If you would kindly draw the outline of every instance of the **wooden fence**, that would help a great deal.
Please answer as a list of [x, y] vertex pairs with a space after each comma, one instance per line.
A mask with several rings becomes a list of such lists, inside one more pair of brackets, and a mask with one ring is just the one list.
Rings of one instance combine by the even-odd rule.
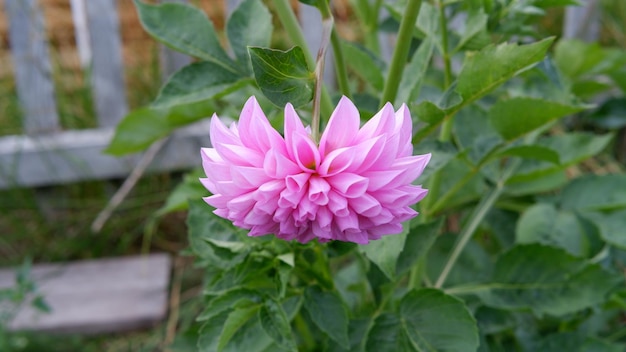
[[[115, 126], [128, 112], [124, 79], [119, 22], [116, 0], [70, 0], [79, 56], [84, 66], [88, 67], [98, 127], [94, 129], [78, 130], [62, 130], [56, 105], [49, 47], [41, 8], [37, 0], [4, 0], [4, 10], [9, 23], [9, 40], [14, 66], [17, 93], [23, 114], [23, 135], [0, 136], [0, 189], [61, 184], [90, 179], [102, 179], [128, 176], [140, 159], [141, 155], [118, 158], [101, 153], [113, 136]], [[148, 171], [170, 171], [190, 168], [199, 165], [199, 147], [209, 145], [208, 121], [204, 121], [176, 131], [161, 149], [151, 163]], [[163, 78], [190, 62], [189, 57], [164, 48], [159, 53]], [[302, 5], [299, 14], [304, 27], [313, 30], [307, 32], [307, 38], [315, 48], [319, 39], [315, 37], [315, 28], [319, 28], [319, 16], [314, 8]], [[226, 0], [226, 15], [233, 11], [241, 0]], [[163, 0], [182, 2], [186, 0]]]
[[[82, 63], [89, 67], [98, 125], [96, 129], [78, 130], [62, 130], [56, 105], [49, 50], [42, 12], [37, 0], [4, 0], [6, 16], [9, 22], [9, 36], [15, 72], [17, 92], [23, 113], [23, 128], [26, 134], [0, 137], [0, 189], [60, 184], [89, 179], [102, 179], [126, 176], [132, 171], [141, 156], [137, 155], [121, 158], [114, 157], [101, 153], [112, 138], [116, 124], [129, 112], [124, 85], [120, 34], [116, 0], [71, 0], [76, 39]], [[148, 171], [168, 171], [184, 169], [199, 165], [199, 148], [208, 145], [208, 120], [178, 131], [169, 139], [151, 163]], [[585, 17], [597, 7], [597, 0], [588, 0], [585, 7], [569, 8], [565, 31], [566, 36], [577, 36], [582, 23], [594, 23]], [[305, 36], [313, 48], [317, 48], [320, 18], [316, 10], [309, 6], [301, 6], [299, 13], [305, 32]], [[161, 50], [163, 76], [167, 76], [190, 61], [189, 57], [167, 50]], [[240, 0], [227, 0], [226, 12], [231, 12]], [[328, 60], [327, 69], [330, 73], [332, 60]], [[584, 17], [587, 21], [576, 20]]]

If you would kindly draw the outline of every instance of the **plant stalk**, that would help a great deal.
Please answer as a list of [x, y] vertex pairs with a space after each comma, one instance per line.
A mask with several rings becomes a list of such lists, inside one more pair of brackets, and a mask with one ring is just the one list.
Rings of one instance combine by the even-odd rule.
[[[304, 37], [303, 33], [296, 16], [290, 4], [289, 0], [273, 0], [276, 12], [285, 30], [289, 35], [291, 40], [304, 51], [306, 60], [309, 67], [315, 67], [315, 63], [313, 57]], [[328, 117], [332, 113], [333, 105], [329, 95], [325, 87], [322, 87], [321, 96], [321, 112]]]
[[380, 103], [380, 109], [387, 102], [394, 102], [396, 97], [399, 86], [408, 55], [412, 37], [415, 26], [416, 20], [418, 16], [422, 1], [420, 0], [410, 0], [407, 4], [404, 14], [401, 21], [397, 39], [397, 44], [393, 52], [391, 63], [383, 91]]
[[473, 234], [495, 203], [504, 190], [506, 181], [515, 171], [520, 163], [520, 159], [511, 160], [511, 163], [504, 172], [496, 187], [483, 197], [470, 216], [470, 220], [461, 231], [459, 239], [456, 244], [435, 284], [434, 288], [441, 288], [443, 285], [461, 253], [471, 238]]

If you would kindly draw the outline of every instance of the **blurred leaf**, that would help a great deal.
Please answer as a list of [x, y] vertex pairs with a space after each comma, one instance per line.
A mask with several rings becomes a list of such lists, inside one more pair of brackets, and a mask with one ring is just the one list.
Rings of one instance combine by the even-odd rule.
[[287, 103], [291, 103], [295, 108], [299, 107], [311, 101], [314, 87], [314, 73], [309, 71], [307, 65], [304, 53], [301, 48], [296, 46], [287, 51], [283, 51], [257, 47], [248, 47], [254, 74], [257, 83], [264, 95], [273, 103], [282, 109]]
[[486, 113], [476, 105], [472, 105], [459, 111], [455, 117], [453, 124], [454, 135], [462, 149], [467, 149], [469, 158], [475, 165], [485, 161], [483, 159], [489, 155], [503, 144], [503, 140], [491, 124]]
[[253, 305], [239, 308], [235, 308], [231, 313], [229, 313], [228, 317], [224, 323], [222, 330], [222, 332], [219, 337], [218, 346], [218, 351], [223, 351], [227, 344], [233, 337], [237, 331], [252, 318], [255, 317], [261, 306], [262, 305], [256, 304], [258, 305]]
[[560, 332], [551, 334], [541, 339], [537, 346], [537, 351], [550, 352], [573, 351], [590, 352], [618, 352], [623, 351], [623, 345], [615, 344], [592, 337], [580, 332]]
[[607, 299], [606, 294], [622, 280], [619, 276], [608, 272], [598, 265], [589, 263], [584, 259], [575, 257], [561, 249], [535, 244], [528, 245], [518, 245], [501, 255], [495, 263], [493, 276], [489, 283], [480, 286], [475, 292], [485, 304], [492, 307], [510, 310], [523, 309], [530, 309], [539, 317], [548, 314], [556, 316], [561, 316], [599, 305]]
[[598, 43], [586, 43], [577, 39], [562, 39], [555, 44], [554, 55], [554, 61], [563, 74], [570, 78], [575, 79], [580, 76], [593, 70], [605, 57], [605, 53]]
[[518, 46], [518, 45], [504, 43], [496, 46], [491, 44], [478, 52], [466, 54], [462, 69], [459, 74], [456, 88], [456, 92], [463, 98], [463, 105], [467, 105], [485, 95], [520, 72], [535, 64], [543, 59], [554, 38], [550, 38], [531, 44]]
[[378, 58], [372, 53], [365, 48], [355, 43], [343, 41], [342, 46], [343, 54], [349, 60], [346, 60], [346, 64], [353, 69], [353, 72], [362, 78], [365, 82], [373, 87], [377, 92], [381, 92], [384, 84], [384, 80], [382, 72], [385, 70], [385, 63]]
[[115, 133], [110, 143], [103, 152], [116, 156], [119, 156], [142, 151], [150, 146], [154, 142], [172, 133], [175, 129], [199, 120], [208, 116], [214, 112], [213, 104], [209, 102], [202, 102], [198, 103], [178, 106], [170, 109], [164, 109], [142, 108], [131, 111], [116, 127]]
[[259, 0], [245, 0], [240, 3], [230, 16], [226, 25], [226, 33], [233, 51], [239, 62], [248, 70], [249, 61], [247, 47], [252, 46], [265, 47], [269, 46], [273, 29], [272, 21], [272, 17], [266, 6]]
[[343, 303], [335, 293], [322, 291], [318, 286], [310, 286], [306, 288], [304, 295], [305, 295], [304, 306], [312, 320], [325, 334], [345, 348], [349, 348], [348, 329], [349, 319], [347, 310]]
[[443, 224], [443, 218], [426, 223], [415, 224], [412, 222], [402, 250], [398, 256], [396, 270], [396, 275], [401, 276], [406, 272], [416, 263], [421, 259], [426, 256], [431, 247], [435, 241]]
[[155, 212], [155, 216], [162, 216], [169, 213], [188, 209], [188, 199], [193, 198], [198, 199], [207, 194], [208, 192], [200, 182], [199, 178], [204, 176], [203, 171], [199, 170], [195, 170], [185, 175], [183, 179], [171, 192], [163, 205]]
[[223, 70], [237, 73], [235, 65], [222, 48], [212, 23], [200, 9], [185, 4], [175, 3], [168, 3], [157, 5], [150, 5], [138, 0], [134, 0], [135, 5], [138, 11], [140, 20], [144, 28], [152, 37], [175, 50], [205, 60], [212, 62]]
[[560, 201], [561, 207], [565, 209], [588, 210], [610, 210], [626, 207], [626, 175], [620, 174], [610, 174], [606, 175], [585, 175], [574, 180], [567, 185], [563, 190], [561, 194]]
[[480, 332], [484, 334], [494, 334], [515, 328], [518, 323], [512, 313], [506, 311], [484, 306], [480, 306], [474, 314], [478, 324]]
[[168, 80], [161, 89], [156, 99], [151, 105], [155, 108], [162, 108], [197, 102], [225, 95], [236, 89], [241, 82], [238, 82], [241, 77], [239, 75], [226, 70], [212, 62], [205, 61], [190, 64], [175, 72]]
[[443, 168], [457, 156], [458, 152], [452, 143], [448, 142], [446, 143], [435, 140], [429, 140], [415, 146], [414, 150], [414, 154], [424, 154], [431, 153], [431, 158], [427, 166], [418, 179], [420, 184], [424, 184], [429, 177], [439, 170]]
[[207, 321], [212, 319], [222, 313], [230, 310], [247, 302], [251, 304], [257, 303], [261, 303], [262, 301], [261, 295], [257, 292], [253, 290], [242, 288], [236, 288], [226, 292], [212, 299], [206, 304], [202, 313], [197, 317], [197, 321]]
[[589, 121], [602, 128], [611, 129], [618, 129], [626, 126], [626, 98], [622, 96], [619, 98], [613, 98], [606, 101], [595, 111], [588, 116]]
[[478, 330], [476, 322], [463, 302], [436, 289], [425, 288], [425, 289], [411, 291], [402, 298], [399, 308], [400, 315], [405, 331], [415, 351], [448, 351], [452, 352], [475, 351], [479, 347]]
[[[469, 241], [459, 257], [456, 264], [450, 272], [446, 281], [449, 286], [478, 282], [485, 282], [490, 277], [493, 270], [493, 262], [489, 255], [481, 245], [476, 241]], [[458, 234], [445, 233], [436, 237], [436, 241], [428, 252], [427, 268], [428, 277], [434, 282], [442, 271], [457, 240]]]
[[564, 249], [573, 255], [581, 257], [588, 257], [590, 253], [590, 249], [589, 240], [582, 225], [574, 213], [567, 211], [557, 210], [555, 206], [551, 204], [539, 203], [527, 209], [520, 218], [517, 224], [516, 237], [516, 241], [523, 244], [534, 243], [538, 243], [558, 247]]
[[497, 157], [519, 157], [529, 159], [533, 159], [545, 161], [550, 162], [554, 164], [559, 164], [559, 154], [551, 149], [542, 146], [534, 145], [522, 145], [520, 146], [515, 146], [507, 148], [501, 151], [496, 154]]
[[525, 159], [518, 169], [516, 174], [509, 179], [506, 183], [511, 184], [533, 180], [563, 170], [567, 167], [580, 162], [601, 152], [608, 144], [612, 138], [612, 134], [600, 135], [596, 135], [589, 133], [574, 132], [566, 134], [544, 137], [539, 139], [536, 144], [556, 151], [559, 155], [560, 165], [556, 165], [552, 163], [544, 161]]
[[292, 334], [289, 321], [281, 305], [270, 299], [266, 299], [258, 313], [260, 322], [263, 329], [274, 341], [282, 350], [291, 351], [297, 351], [296, 342]]
[[479, 10], [471, 11], [468, 14], [464, 30], [460, 33], [461, 35], [459, 42], [453, 52], [460, 50], [473, 39], [478, 36], [486, 30], [487, 23], [488, 17], [482, 9]]
[[400, 319], [396, 314], [388, 313], [383, 313], [377, 317], [367, 336], [365, 351], [368, 352], [397, 352], [399, 351], [408, 352], [416, 351], [411, 344], [405, 331], [402, 327], [402, 323]]
[[420, 45], [413, 55], [408, 65], [405, 69], [406, 74], [402, 76], [397, 95], [395, 105], [412, 102], [418, 98], [422, 83], [428, 67], [431, 61], [434, 46], [432, 37], [427, 37]]
[[[443, 52], [442, 50], [441, 35], [438, 34], [440, 30], [439, 19], [439, 13], [437, 8], [428, 2], [422, 2], [418, 15], [416, 22], [417, 28], [422, 32], [439, 48], [439, 52]], [[400, 13], [402, 16], [403, 12]]]
[[438, 107], [437, 105], [429, 101], [422, 101], [417, 105], [412, 108], [413, 114], [417, 116], [420, 120], [425, 122], [429, 124], [436, 124], [442, 121], [445, 116], [445, 112]]
[[561, 188], [569, 182], [569, 178], [564, 170], [559, 169], [548, 173], [525, 180], [507, 184], [505, 188], [505, 193], [510, 195], [517, 196], [537, 194], [543, 193]]
[[383, 236], [380, 240], [372, 241], [366, 245], [361, 245], [360, 248], [371, 261], [376, 264], [389, 279], [394, 280], [396, 272], [396, 265], [399, 254], [404, 247], [406, 238], [409, 231], [409, 226], [406, 222], [403, 226], [403, 232], [399, 234]]
[[586, 212], [581, 215], [585, 218], [590, 220], [599, 228], [601, 237], [607, 242], [619, 248], [626, 249], [626, 208], [618, 211], [614, 211], [609, 213], [591, 212]]
[[510, 140], [518, 138], [543, 126], [552, 121], [582, 110], [586, 107], [580, 106], [566, 105], [556, 102], [533, 98], [523, 97], [515, 97], [504, 100], [499, 100], [493, 105], [489, 111], [489, 118], [491, 123], [495, 128], [505, 139]]

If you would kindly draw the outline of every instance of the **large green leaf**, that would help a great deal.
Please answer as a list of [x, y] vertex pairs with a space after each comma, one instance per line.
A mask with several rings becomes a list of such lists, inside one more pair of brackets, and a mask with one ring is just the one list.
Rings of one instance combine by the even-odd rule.
[[476, 351], [479, 342], [476, 322], [463, 302], [438, 290], [427, 288], [407, 293], [400, 302], [399, 311], [401, 319], [404, 325], [405, 332], [416, 351], [440, 351], [449, 352]]
[[403, 227], [403, 232], [399, 234], [384, 236], [380, 239], [375, 241], [371, 241], [369, 244], [360, 246], [363, 251], [368, 258], [379, 267], [379, 268], [388, 278], [392, 280], [395, 278], [396, 270], [396, 264], [400, 253], [404, 247], [406, 237], [410, 229], [408, 223], [405, 223]]
[[154, 108], [161, 108], [202, 101], [228, 94], [238, 86], [236, 83], [240, 80], [241, 76], [230, 71], [224, 69], [213, 62], [207, 61], [203, 61], [188, 65], [179, 70], [172, 75], [161, 89], [156, 99], [153, 103]]
[[558, 210], [553, 204], [539, 203], [527, 209], [520, 218], [517, 225], [516, 234], [516, 241], [519, 243], [539, 243], [562, 248], [574, 255], [585, 257], [589, 255], [589, 239], [582, 224], [580, 222], [575, 214], [571, 212]]
[[199, 170], [194, 170], [184, 176], [182, 181], [174, 188], [168, 196], [165, 203], [155, 212], [155, 216], [162, 216], [169, 213], [177, 211], [186, 210], [188, 207], [188, 200], [193, 198], [197, 199], [209, 193], [199, 181], [199, 177], [204, 177], [203, 171]]
[[260, 293], [253, 290], [242, 288], [235, 288], [211, 299], [206, 305], [202, 313], [197, 318], [198, 321], [209, 321], [223, 312], [232, 310], [234, 307], [247, 304], [262, 303], [262, 297]]
[[248, 46], [255, 46], [264, 47], [269, 46], [273, 29], [272, 21], [272, 17], [266, 6], [259, 0], [245, 0], [235, 9], [228, 20], [226, 27], [226, 31], [232, 50], [240, 63], [248, 67]]
[[462, 31], [460, 40], [456, 47], [453, 51], [458, 51], [471, 42], [482, 36], [486, 31], [488, 16], [482, 9], [469, 12], [467, 18], [464, 30]]
[[575, 257], [561, 249], [535, 244], [528, 245], [518, 245], [501, 255], [495, 263], [495, 270], [490, 283], [476, 286], [474, 291], [486, 305], [497, 308], [513, 310], [522, 309], [531, 309], [538, 317], [546, 314], [561, 316], [579, 311], [586, 308], [596, 306], [607, 300], [607, 295], [621, 280], [620, 276], [608, 272], [596, 264], [590, 264], [584, 259]]
[[360, 76], [366, 83], [371, 85], [376, 91], [381, 92], [384, 84], [383, 72], [385, 68], [385, 63], [379, 59], [372, 53], [357, 44], [343, 41], [342, 44], [342, 48], [344, 56], [350, 59], [346, 60], [346, 64], [353, 69], [354, 73]]
[[348, 312], [345, 306], [341, 300], [335, 293], [322, 291], [318, 286], [309, 286], [305, 291], [304, 307], [307, 311], [313, 322], [326, 334], [332, 339], [343, 347], [349, 349], [348, 328], [349, 321]]
[[561, 194], [560, 201], [561, 206], [565, 209], [588, 210], [611, 210], [626, 207], [626, 175], [620, 174], [608, 175], [586, 175], [576, 179], [569, 183], [563, 190]]
[[160, 109], [148, 108], [140, 108], [129, 113], [116, 127], [115, 133], [109, 145], [103, 152], [117, 156], [142, 151], [147, 148], [154, 142], [170, 134], [177, 128], [191, 123], [211, 115], [215, 111], [212, 102], [200, 102], [198, 103], [181, 105], [176, 107]]
[[237, 72], [235, 65], [222, 48], [212, 23], [201, 10], [189, 5], [177, 3], [168, 3], [157, 5], [150, 5], [138, 0], [134, 0], [138, 11], [140, 20], [145, 30], [157, 40], [177, 51], [205, 60], [213, 62], [224, 70], [230, 71], [233, 73]]
[[219, 337], [217, 350], [222, 352], [233, 337], [244, 325], [254, 317], [256, 317], [257, 313], [262, 306], [258, 304], [241, 307], [237, 307], [232, 311], [229, 314], [222, 327], [222, 331]]
[[542, 146], [536, 145], [522, 145], [518, 146], [509, 147], [500, 151], [493, 156], [498, 157], [519, 157], [529, 159], [533, 159], [537, 160], [546, 161], [555, 164], [559, 164], [559, 154], [553, 150]]
[[542, 99], [527, 97], [514, 97], [514, 98], [498, 101], [493, 105], [489, 111], [489, 118], [491, 123], [500, 134], [507, 140], [512, 140], [520, 137], [541, 127], [554, 120], [582, 110], [586, 107], [580, 106], [568, 105], [557, 102]]
[[575, 79], [582, 75], [591, 72], [605, 57], [605, 53], [602, 48], [598, 43], [586, 43], [577, 39], [565, 39], [560, 41], [555, 45], [554, 56], [554, 60], [557, 66], [564, 75], [570, 78]]
[[255, 47], [248, 48], [256, 82], [263, 93], [270, 101], [279, 107], [283, 108], [287, 103], [291, 103], [296, 108], [305, 104], [312, 100], [314, 85], [315, 81], [314, 77], [314, 73], [309, 71], [303, 50], [297, 46], [287, 51], [283, 51], [265, 48]]
[[[467, 105], [485, 95], [520, 72], [530, 67], [543, 59], [547, 50], [553, 41], [553, 38], [548, 38], [538, 42], [531, 44], [519, 46], [515, 44], [510, 44], [504, 43], [496, 46], [491, 44], [478, 52], [467, 54], [460, 73], [459, 74], [455, 90], [463, 99], [463, 105]], [[458, 109], [458, 107], [452, 109]]]

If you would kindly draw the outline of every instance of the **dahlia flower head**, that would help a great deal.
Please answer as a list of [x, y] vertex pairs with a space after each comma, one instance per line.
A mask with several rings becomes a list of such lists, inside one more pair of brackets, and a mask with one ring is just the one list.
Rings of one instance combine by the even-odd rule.
[[284, 112], [284, 137], [272, 127], [255, 98], [250, 97], [243, 108], [238, 123], [234, 122], [228, 128], [214, 113], [210, 126], [210, 137], [213, 147], [200, 149], [206, 178], [199, 179], [212, 195], [203, 199], [215, 208], [214, 213], [233, 222], [234, 225], [249, 230], [249, 237], [273, 234], [279, 238], [306, 243], [316, 238], [321, 242], [336, 240], [365, 244], [387, 235], [401, 233], [403, 222], [416, 216], [417, 212], [409, 207], [425, 197], [428, 191], [412, 183], [423, 171], [431, 155], [412, 155], [412, 122], [408, 108], [403, 104], [397, 112], [389, 102], [361, 128], [359, 111], [346, 96], [341, 99], [331, 116], [318, 144], [312, 139], [309, 128], [305, 127], [292, 105], [287, 103]]

